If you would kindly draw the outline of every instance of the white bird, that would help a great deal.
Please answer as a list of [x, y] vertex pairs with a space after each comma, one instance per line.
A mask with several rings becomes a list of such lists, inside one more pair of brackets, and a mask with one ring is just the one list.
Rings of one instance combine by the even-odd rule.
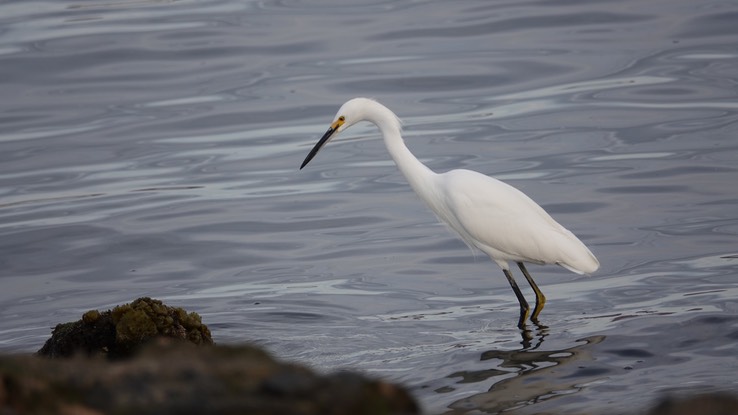
[[393, 112], [378, 102], [365, 98], [354, 98], [342, 105], [329, 128], [306, 157], [300, 168], [305, 167], [329, 140], [360, 121], [367, 121], [376, 125], [382, 133], [385, 144], [392, 158], [413, 189], [437, 216], [451, 227], [469, 245], [475, 247], [488, 255], [502, 269], [520, 304], [520, 318], [517, 326], [523, 329], [530, 310], [527, 302], [513, 277], [508, 262], [513, 261], [517, 264], [535, 293], [536, 303], [530, 319], [538, 325], [538, 317], [546, 301], [545, 297], [525, 267], [524, 262], [539, 264], [556, 264], [578, 274], [591, 274], [599, 268], [599, 262], [587, 247], [571, 232], [558, 223], [539, 205], [519, 190], [503, 182], [474, 171], [459, 169], [438, 174], [434, 172], [419, 161], [407, 148], [401, 135], [401, 122]]

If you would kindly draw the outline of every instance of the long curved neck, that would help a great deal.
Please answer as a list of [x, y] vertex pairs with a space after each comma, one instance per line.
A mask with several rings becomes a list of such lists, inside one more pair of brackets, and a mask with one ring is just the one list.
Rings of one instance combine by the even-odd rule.
[[436, 173], [420, 162], [410, 151], [405, 144], [401, 134], [401, 125], [395, 114], [379, 103], [375, 103], [376, 105], [371, 113], [368, 117], [370, 121], [377, 125], [381, 132], [387, 149], [395, 163], [415, 192], [422, 196], [432, 188], [429, 184]]

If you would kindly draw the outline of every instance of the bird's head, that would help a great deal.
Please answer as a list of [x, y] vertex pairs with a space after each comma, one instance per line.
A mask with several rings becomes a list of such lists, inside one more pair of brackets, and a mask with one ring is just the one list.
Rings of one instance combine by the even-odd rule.
[[370, 99], [366, 98], [355, 98], [348, 101], [342, 105], [336, 114], [329, 128], [312, 149], [303, 162], [300, 168], [301, 169], [307, 165], [324, 145], [341, 132], [347, 129], [358, 122], [366, 120], [371, 120], [371, 114], [375, 106], [381, 105]]

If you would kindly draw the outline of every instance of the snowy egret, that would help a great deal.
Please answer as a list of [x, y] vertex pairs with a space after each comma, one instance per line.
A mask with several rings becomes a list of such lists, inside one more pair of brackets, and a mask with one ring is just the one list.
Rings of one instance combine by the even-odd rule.
[[367, 121], [376, 124], [383, 136], [384, 142], [392, 158], [413, 189], [437, 216], [454, 230], [470, 246], [475, 247], [488, 255], [502, 269], [520, 304], [520, 316], [518, 327], [523, 328], [530, 312], [530, 308], [511, 272], [508, 261], [515, 261], [535, 293], [536, 304], [530, 317], [534, 323], [538, 323], [538, 317], [547, 300], [525, 267], [524, 262], [539, 264], [556, 264], [578, 274], [589, 274], [599, 269], [599, 262], [587, 247], [571, 232], [558, 223], [541, 207], [521, 191], [503, 182], [474, 171], [459, 169], [437, 174], [420, 162], [407, 148], [401, 135], [401, 122], [393, 112], [378, 102], [365, 98], [354, 98], [342, 105], [329, 128], [308, 154], [300, 168], [305, 167], [329, 140], [360, 121]]

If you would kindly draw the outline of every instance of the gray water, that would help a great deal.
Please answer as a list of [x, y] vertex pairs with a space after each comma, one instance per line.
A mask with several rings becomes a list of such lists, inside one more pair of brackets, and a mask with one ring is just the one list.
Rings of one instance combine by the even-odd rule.
[[[201, 314], [218, 343], [256, 342], [278, 357], [326, 371], [348, 368], [407, 385], [429, 413], [559, 412], [628, 411], [646, 407], [662, 394], [738, 389], [735, 361], [738, 337], [738, 186], [738, 4], [721, 1], [364, 1], [224, 1], [4, 2], [0, 8], [0, 353], [37, 351], [56, 323], [75, 320], [87, 309], [104, 309], [147, 295]], [[407, 146], [434, 171], [465, 167], [495, 176], [523, 190], [584, 241], [600, 259], [603, 267], [589, 278], [555, 267], [529, 267], [549, 300], [537, 325], [522, 333], [516, 327], [517, 303], [500, 269], [482, 254], [471, 252], [426, 210], [389, 158], [373, 126], [359, 125], [328, 145], [302, 172], [297, 168], [343, 102], [357, 95], [377, 98], [404, 119]]]

